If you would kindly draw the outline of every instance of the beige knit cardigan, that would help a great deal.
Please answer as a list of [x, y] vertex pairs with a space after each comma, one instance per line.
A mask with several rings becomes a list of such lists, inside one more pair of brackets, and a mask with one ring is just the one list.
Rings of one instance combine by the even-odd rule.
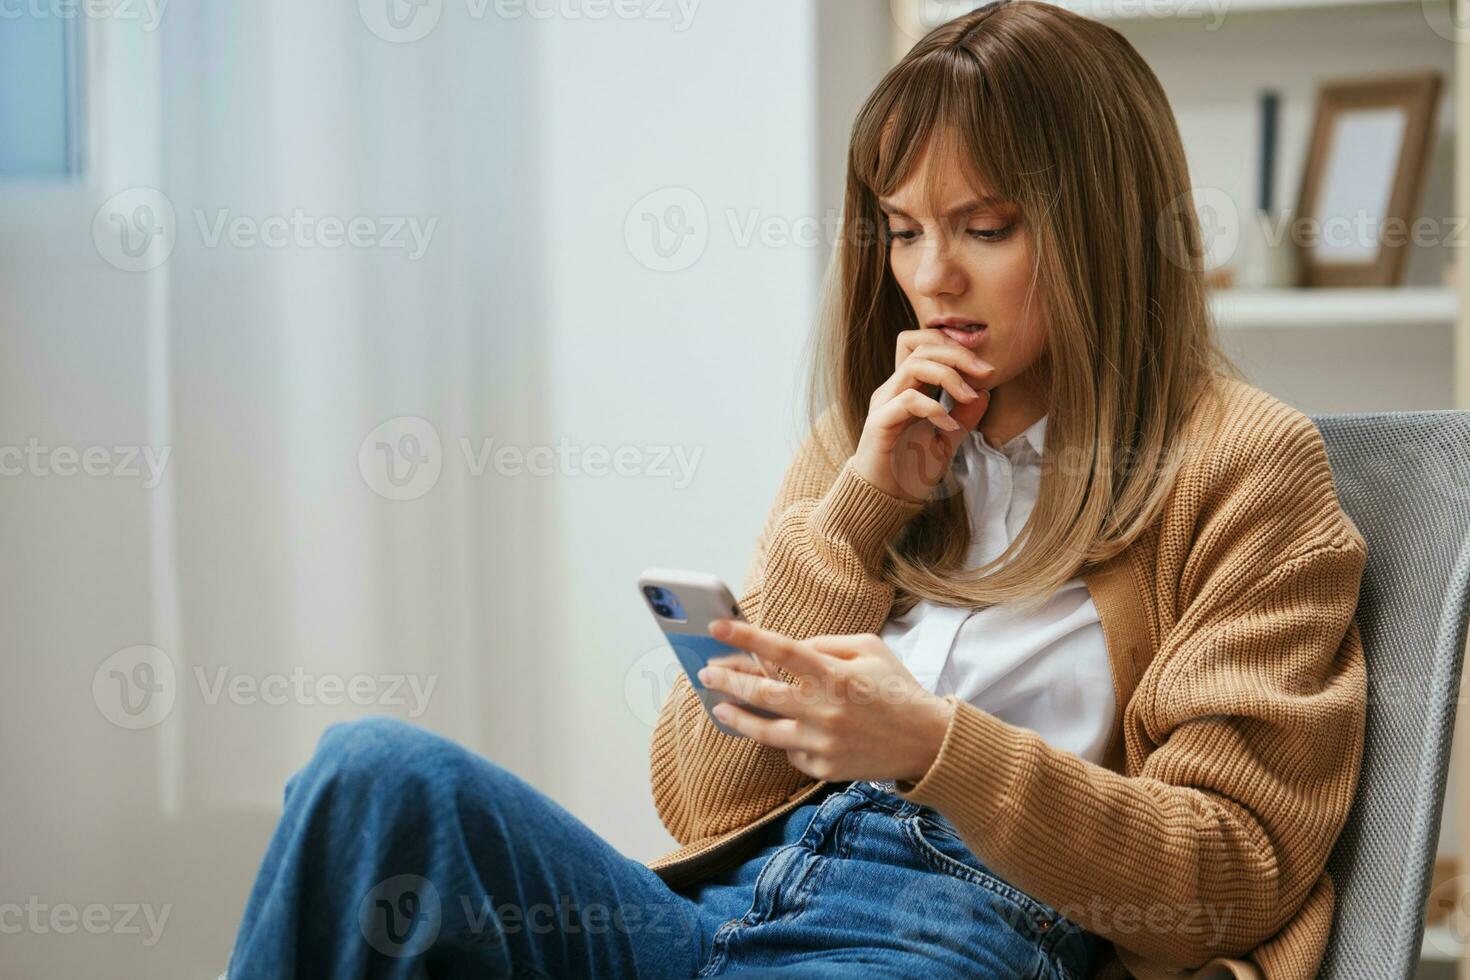
[[[898, 782], [900, 796], [936, 808], [954, 824], [971, 850], [994, 872], [1112, 943], [1099, 977], [1232, 977], [1303, 980], [1315, 976], [1328, 939], [1336, 896], [1324, 864], [1349, 812], [1363, 749], [1368, 676], [1354, 613], [1366, 554], [1366, 542], [1338, 502], [1322, 438], [1308, 417], [1251, 385], [1220, 378], [1217, 399], [1201, 398], [1184, 431], [1192, 449], [1163, 512], [1146, 533], [1113, 560], [1080, 571], [1099, 611], [1111, 663], [1119, 721], [1104, 765], [1095, 764], [949, 695], [956, 708], [935, 762], [917, 783]], [[826, 416], [786, 470], [739, 600], [749, 621], [799, 639], [823, 633], [876, 633], [888, 616], [895, 590], [880, 578], [885, 546], [922, 506], [887, 494], [815, 449], [821, 439], [839, 461]], [[647, 864], [674, 888], [697, 880], [745, 856], [750, 833], [807, 800], [823, 785], [791, 766], [784, 752], [715, 729], [682, 673], [661, 710], [650, 746], [652, 792], [660, 818], [681, 847]]]

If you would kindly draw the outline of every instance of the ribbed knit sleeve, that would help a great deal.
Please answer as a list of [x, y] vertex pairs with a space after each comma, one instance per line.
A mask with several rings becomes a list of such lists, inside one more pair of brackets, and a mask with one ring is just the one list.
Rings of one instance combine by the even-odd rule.
[[[879, 578], [886, 543], [923, 505], [888, 495], [859, 476], [833, 434], [831, 413], [824, 414], [787, 469], [758, 540], [738, 601], [747, 620], [798, 639], [829, 632], [876, 631], [892, 604], [894, 589]], [[764, 814], [812, 778], [791, 766], [784, 751], [720, 732], [709, 719], [687, 678], [681, 671], [659, 714], [650, 746], [650, 770], [655, 807], [666, 829], [682, 844], [740, 827]]]
[[[1157, 651], [1129, 705], [1127, 777], [1049, 745], [1033, 732], [959, 701], [939, 754], [919, 782], [897, 784], [905, 798], [936, 807], [954, 823], [971, 849], [997, 873], [1113, 943], [1126, 963], [1129, 951], [1173, 967], [1197, 967], [1215, 956], [1244, 954], [1266, 941], [1304, 909], [1292, 929], [1329, 929], [1333, 895], [1324, 865], [1351, 806], [1364, 743], [1367, 675], [1354, 613], [1366, 555], [1365, 541], [1338, 504], [1322, 439], [1308, 418], [1290, 413], [1256, 435], [1205, 455], [1175, 492], [1194, 495], [1162, 529], [1155, 566], [1135, 571], [1168, 600]], [[1274, 979], [1315, 976], [1317, 962], [1272, 962], [1265, 973]], [[1286, 948], [1321, 950], [1322, 942], [1284, 943]]]

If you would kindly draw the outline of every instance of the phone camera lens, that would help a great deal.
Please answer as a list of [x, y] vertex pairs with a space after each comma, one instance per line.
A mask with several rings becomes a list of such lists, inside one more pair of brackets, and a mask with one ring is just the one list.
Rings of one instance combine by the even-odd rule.
[[660, 615], [669, 618], [673, 616], [673, 609], [669, 606], [659, 602], [655, 602], [654, 607], [655, 611]]

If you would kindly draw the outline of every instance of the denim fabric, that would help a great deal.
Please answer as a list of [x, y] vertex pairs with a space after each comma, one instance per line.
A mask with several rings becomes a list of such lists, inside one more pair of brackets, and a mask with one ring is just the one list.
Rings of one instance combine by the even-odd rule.
[[1104, 942], [986, 870], [939, 812], [903, 800], [876, 783], [841, 783], [758, 831], [747, 858], [701, 881], [675, 891], [639, 861], [624, 856], [556, 802], [511, 772], [423, 729], [396, 720], [375, 718], [330, 727], [309, 764], [287, 782], [284, 810], [249, 898], [228, 969], [229, 980], [307, 978], [684, 978], [712, 976], [847, 977], [857, 971], [897, 977], [983, 977], [1082, 980], [1099, 964]]

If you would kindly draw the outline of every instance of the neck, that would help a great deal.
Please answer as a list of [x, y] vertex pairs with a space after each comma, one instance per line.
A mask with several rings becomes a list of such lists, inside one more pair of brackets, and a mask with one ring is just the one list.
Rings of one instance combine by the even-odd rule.
[[1029, 386], [1018, 378], [992, 389], [990, 402], [977, 428], [992, 446], [1002, 446], [1035, 423], [1046, 414], [1046, 406]]

